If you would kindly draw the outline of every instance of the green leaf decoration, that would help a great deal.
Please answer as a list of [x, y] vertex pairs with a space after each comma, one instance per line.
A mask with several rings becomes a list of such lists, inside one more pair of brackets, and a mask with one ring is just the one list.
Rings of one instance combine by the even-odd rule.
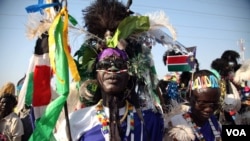
[[83, 81], [90, 78], [93, 78], [95, 74], [95, 70], [94, 72], [96, 60], [97, 55], [97, 51], [94, 45], [91, 45], [87, 43], [84, 43], [78, 51], [77, 50], [74, 56], [75, 56], [78, 58], [75, 60], [77, 65], [78, 71], [81, 77], [82, 82]]
[[147, 69], [148, 71], [148, 69], [150, 65], [150, 59], [145, 55], [141, 53], [138, 54], [138, 55], [130, 60], [131, 66], [130, 64], [129, 71], [130, 75], [136, 76], [140, 79], [143, 80], [143, 74], [144, 74]]

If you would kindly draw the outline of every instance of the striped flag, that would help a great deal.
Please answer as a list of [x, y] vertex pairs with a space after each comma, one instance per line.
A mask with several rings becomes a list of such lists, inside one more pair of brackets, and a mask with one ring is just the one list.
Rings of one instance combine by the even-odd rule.
[[46, 53], [41, 55], [33, 54], [31, 58], [30, 59], [29, 68], [26, 74], [26, 78], [25, 79], [22, 87], [19, 94], [18, 99], [17, 111], [20, 112], [24, 106], [25, 104], [29, 106], [33, 106], [34, 112], [34, 118], [36, 119], [40, 118], [44, 111], [47, 105], [50, 103], [52, 96], [53, 90], [52, 92], [51, 83], [52, 71], [50, 67], [49, 57], [49, 53]]
[[75, 62], [70, 54], [70, 50], [68, 44], [68, 14], [66, 8], [62, 8], [59, 14], [55, 18], [49, 30], [49, 54], [51, 67], [56, 78], [56, 90], [59, 95], [56, 99], [50, 102], [41, 118], [36, 121], [36, 125], [35, 129], [33, 133], [29, 139], [29, 141], [47, 141], [53, 139], [53, 129], [54, 129], [59, 116], [66, 101], [69, 93], [69, 67], [71, 70], [72, 76], [75, 81], [79, 81], [80, 77], [76, 68]]
[[176, 55], [172, 56], [167, 56], [167, 61], [166, 59], [168, 70], [169, 71], [191, 71], [192, 68], [191, 67], [188, 62], [189, 62], [189, 57], [191, 56], [187, 55]]
[[[49, 42], [47, 39], [46, 43], [50, 43], [49, 44], [49, 49], [46, 50], [47, 53], [41, 54], [41, 52], [44, 48], [40, 50], [38, 54], [35, 54], [31, 57], [28, 71], [27, 71], [25, 80], [24, 82], [19, 96], [17, 109], [20, 111], [24, 106], [26, 104], [34, 107], [35, 121], [35, 128], [33, 133], [29, 139], [30, 141], [34, 141], [38, 140], [44, 141], [53, 140], [53, 135], [52, 133], [54, 129], [59, 116], [66, 101], [68, 96], [69, 90], [69, 68], [70, 68], [72, 77], [75, 81], [79, 81], [80, 79], [73, 57], [70, 54], [70, 49], [68, 45], [68, 21], [70, 16], [70, 21], [74, 26], [76, 23], [75, 19], [69, 15], [66, 7], [61, 8], [58, 14], [54, 9], [61, 4], [57, 0], [46, 0], [46, 4], [39, 0], [37, 5], [32, 5], [26, 8], [27, 12], [32, 13], [40, 11], [43, 14], [45, 11], [48, 21], [54, 20], [51, 25], [49, 31]], [[56, 92], [50, 86], [52, 74], [56, 79]], [[34, 35], [38, 35], [49, 29], [42, 27], [40, 33], [40, 30], [34, 29], [37, 31]], [[57, 97], [53, 97], [54, 92], [58, 94]], [[37, 42], [37, 44], [44, 44], [44, 42]], [[48, 45], [46, 44], [46, 48]]]

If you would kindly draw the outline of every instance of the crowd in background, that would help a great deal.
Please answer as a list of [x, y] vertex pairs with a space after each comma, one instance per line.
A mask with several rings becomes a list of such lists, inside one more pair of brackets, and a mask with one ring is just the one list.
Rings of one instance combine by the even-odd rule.
[[[249, 78], [249, 63], [240, 64], [238, 60], [240, 56], [236, 51], [226, 49], [221, 56], [211, 61], [211, 69], [200, 69], [199, 64], [199, 58], [195, 58], [195, 54], [190, 55], [193, 68], [188, 71], [173, 71], [165, 78], [158, 80], [157, 71], [154, 65], [151, 53], [151, 49], [155, 42], [165, 45], [164, 37], [168, 38], [165, 33], [159, 37], [160, 29], [153, 30], [160, 25], [168, 28], [173, 36], [176, 34], [163, 13], [146, 16], [137, 16], [129, 8], [133, 1], [129, 0], [126, 6], [118, 1], [108, 0], [97, 0], [83, 10], [86, 32], [89, 36], [75, 54], [75, 59], [70, 60], [69, 53], [64, 50], [69, 51], [70, 47], [57, 30], [62, 28], [62, 20], [58, 20], [58, 24], [52, 25], [56, 33], [48, 32], [50, 26], [39, 25], [44, 28], [40, 33], [30, 61], [30, 65], [27, 74], [16, 83], [9, 82], [0, 89], [0, 141], [26, 141], [30, 139], [39, 140], [35, 137], [47, 137], [43, 140], [73, 141], [78, 140], [90, 141], [94, 140], [103, 141], [151, 140], [160, 141], [195, 141], [204, 140], [208, 141], [221, 140], [222, 125], [250, 125], [250, 99], [248, 82]], [[76, 76], [80, 77], [79, 83], [75, 84], [67, 91], [68, 86], [54, 89], [50, 83], [54, 74], [61, 84], [67, 84], [67, 79], [63, 79], [56, 71], [62, 71], [54, 66], [56, 62], [68, 53], [67, 59], [58, 64], [68, 68], [64, 63], [68, 61], [74, 67]], [[64, 105], [64, 115], [60, 114], [59, 118], [55, 117], [51, 120], [57, 120], [56, 126], [50, 121], [43, 120], [56, 113], [48, 113]], [[163, 56], [164, 64], [167, 65], [167, 56], [181, 55], [179, 47], [176, 52], [174, 44]], [[67, 9], [58, 5], [53, 8], [63, 17], [67, 15]], [[49, 52], [49, 41], [60, 43], [55, 47], [65, 47], [54, 49], [59, 52]], [[57, 101], [56, 106], [47, 110], [47, 104]], [[53, 132], [44, 132], [38, 129], [50, 129], [54, 127]], [[45, 19], [42, 23], [40, 20], [38, 24], [52, 24]], [[50, 61], [51, 57], [56, 60]], [[35, 131], [36, 135], [32, 136]]]
[[[219, 94], [219, 98], [213, 102], [209, 101], [208, 103], [199, 103], [199, 106], [209, 104], [214, 109], [212, 114], [215, 118], [212, 120], [218, 120], [218, 124], [216, 127], [221, 133], [221, 125], [250, 125], [250, 102], [249, 87], [247, 84], [248, 80], [243, 77], [238, 76], [240, 71], [242, 71], [242, 64], [237, 63], [237, 52], [230, 50], [228, 50], [223, 53], [222, 57], [216, 59], [211, 62], [211, 70], [208, 71], [218, 79], [218, 88], [220, 89]], [[175, 72], [170, 73], [164, 78], [158, 81], [157, 87], [158, 89], [158, 93], [161, 103], [161, 108], [165, 123], [165, 136], [163, 140], [171, 140], [171, 138], [176, 137], [180, 140], [194, 140], [195, 137], [178, 137], [176, 132], [182, 132], [175, 127], [180, 128], [181, 121], [174, 120], [177, 115], [187, 112], [192, 108], [195, 109], [195, 104], [192, 106], [192, 96], [190, 88], [193, 84], [190, 84], [196, 75], [205, 70], [200, 70], [199, 65], [197, 60], [197, 66], [195, 71]], [[0, 138], [4, 139], [4, 136], [13, 141], [22, 140], [27, 140], [32, 133], [32, 124], [28, 121], [32, 121], [30, 117], [31, 111], [30, 113], [29, 107], [24, 107], [22, 111], [18, 113], [15, 110], [17, 103], [17, 97], [25, 77], [16, 84], [9, 82], [2, 86], [0, 96], [0, 112], [1, 116], [0, 123], [0, 130], [1, 134]], [[198, 102], [199, 96], [196, 95], [194, 103]], [[210, 95], [208, 92], [201, 97], [206, 99], [206, 95]], [[75, 107], [77, 110], [84, 108], [85, 106], [79, 108]], [[185, 133], [191, 132], [187, 128]], [[203, 116], [198, 115], [196, 120]], [[214, 94], [211, 99], [216, 99]], [[233, 60], [231, 56], [236, 56]], [[228, 60], [229, 57], [232, 60]]]

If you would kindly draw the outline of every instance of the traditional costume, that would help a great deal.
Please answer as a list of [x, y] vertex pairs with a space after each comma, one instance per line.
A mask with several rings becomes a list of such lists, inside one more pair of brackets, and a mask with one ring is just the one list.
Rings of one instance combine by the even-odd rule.
[[[69, 115], [70, 121], [71, 121], [70, 125], [72, 137], [72, 140], [96, 141], [100, 141], [109, 140], [109, 134], [108, 136], [109, 130], [108, 124], [109, 116], [109, 108], [103, 106], [100, 101], [98, 104], [78, 110], [75, 112]], [[152, 140], [162, 140], [163, 133], [159, 132], [153, 132], [156, 130], [163, 129], [163, 122], [162, 117], [160, 113], [156, 114], [150, 109], [142, 111], [144, 123], [141, 121], [141, 117], [139, 117], [135, 110], [134, 106], [133, 106], [127, 102], [125, 107], [119, 109], [119, 113], [121, 118], [120, 120], [123, 133], [122, 140], [133, 140], [137, 141]], [[57, 135], [59, 141], [67, 140], [66, 128], [66, 127], [59, 130], [64, 130], [64, 132], [59, 131]], [[153, 133], [150, 137], [148, 133]], [[66, 125], [65, 120], [62, 124]], [[89, 116], [83, 116], [87, 114]]]
[[[69, 115], [69, 123], [63, 121], [62, 125], [58, 128], [59, 130], [55, 135], [58, 140], [68, 140], [65, 138], [70, 136], [67, 132], [71, 134], [72, 140], [82, 140], [86, 141], [93, 140], [103, 140], [107, 141], [116, 139], [130, 141], [162, 140], [164, 130], [163, 113], [159, 98], [156, 92], [156, 85], [158, 81], [154, 64], [151, 53], [151, 49], [156, 41], [164, 45], [173, 45], [175, 39], [176, 33], [163, 12], [158, 12], [146, 15], [136, 15], [129, 8], [133, 1], [129, 0], [126, 6], [115, 0], [97, 0], [83, 10], [84, 19], [86, 30], [80, 30], [87, 34], [86, 39], [79, 50], [75, 54], [76, 60], [75, 60], [81, 79], [78, 89], [80, 101], [85, 108], [79, 109]], [[118, 96], [109, 96], [120, 99], [116, 102], [111, 98], [112, 104], [106, 107], [100, 101], [106, 102], [102, 95], [98, 84], [96, 80], [96, 73], [128, 73], [130, 78], [126, 90]], [[126, 68], [114, 71], [110, 71], [101, 68], [108, 68], [110, 64], [122, 68], [125, 63], [129, 64]], [[122, 62], [115, 62], [115, 60], [106, 61], [104, 57], [117, 56]], [[169, 29], [173, 36], [171, 37], [158, 28], [165, 27]], [[118, 108], [118, 102], [123, 102], [126, 101], [125, 107]], [[117, 117], [118, 113], [121, 121], [117, 124]], [[116, 114], [114, 122], [114, 118], [111, 113]], [[68, 124], [71, 132], [67, 131]], [[118, 135], [112, 132], [119, 131]], [[116, 126], [112, 126], [114, 123]]]

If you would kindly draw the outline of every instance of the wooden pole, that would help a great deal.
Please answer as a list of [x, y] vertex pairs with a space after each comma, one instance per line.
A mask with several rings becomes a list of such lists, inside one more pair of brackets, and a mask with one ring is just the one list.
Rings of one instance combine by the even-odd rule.
[[68, 114], [68, 111], [67, 100], [64, 105], [64, 109], [65, 113], [64, 111], [65, 115], [66, 122], [67, 128], [67, 134], [69, 138], [69, 141], [72, 141], [71, 131], [70, 126]]

